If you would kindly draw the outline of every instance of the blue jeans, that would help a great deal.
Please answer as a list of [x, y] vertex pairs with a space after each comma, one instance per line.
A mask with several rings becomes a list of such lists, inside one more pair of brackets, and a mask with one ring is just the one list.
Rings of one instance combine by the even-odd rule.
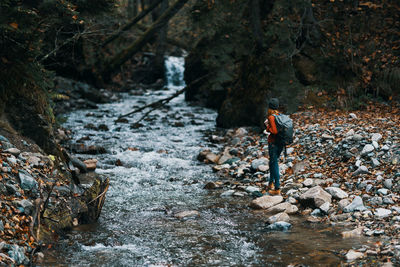
[[274, 183], [275, 189], [276, 190], [280, 189], [280, 184], [279, 180], [280, 176], [279, 171], [279, 158], [282, 151], [284, 147], [282, 144], [272, 143], [268, 144], [269, 160], [270, 178], [269, 183]]

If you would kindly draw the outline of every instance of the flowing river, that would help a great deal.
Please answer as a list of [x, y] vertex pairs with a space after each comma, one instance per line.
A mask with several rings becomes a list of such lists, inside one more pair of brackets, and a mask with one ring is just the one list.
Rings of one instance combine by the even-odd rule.
[[[169, 57], [167, 63], [168, 89], [146, 92], [137, 95], [123, 94], [120, 101], [101, 105], [95, 110], [81, 110], [70, 113], [64, 127], [73, 130], [73, 140], [90, 137], [85, 143], [100, 145], [106, 148], [109, 153], [95, 156], [99, 161], [96, 172], [110, 178], [110, 185], [101, 216], [96, 224], [77, 227], [61, 238], [58, 246], [46, 253], [45, 261], [41, 266], [277, 266], [300, 264], [314, 266], [337, 266], [343, 259], [338, 256], [340, 250], [359, 246], [366, 241], [360, 238], [344, 239], [339, 235], [343, 228], [307, 224], [300, 218], [294, 217], [293, 228], [288, 232], [265, 232], [265, 219], [258, 213], [248, 208], [250, 197], [220, 198], [221, 191], [203, 190], [205, 182], [219, 180], [209, 165], [197, 162], [196, 157], [203, 148], [215, 146], [207, 141], [209, 133], [215, 130], [216, 111], [189, 105], [181, 95], [162, 108], [153, 112], [141, 122], [142, 127], [131, 127], [143, 114], [136, 114], [128, 119], [130, 123], [114, 123], [118, 116], [139, 107], [171, 95], [177, 90], [183, 88], [184, 58]], [[193, 209], [200, 213], [200, 217], [183, 220], [175, 218], [174, 213]], [[107, 125], [109, 131], [96, 131], [83, 127], [89, 123]], [[123, 166], [115, 166], [118, 159]]]

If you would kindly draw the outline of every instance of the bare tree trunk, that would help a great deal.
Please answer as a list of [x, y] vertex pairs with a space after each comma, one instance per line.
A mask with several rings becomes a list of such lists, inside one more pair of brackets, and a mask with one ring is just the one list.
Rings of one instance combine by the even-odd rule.
[[162, 14], [157, 21], [153, 23], [151, 27], [139, 38], [128, 47], [116, 55], [115, 57], [105, 64], [101, 72], [101, 77], [107, 81], [114, 72], [124, 63], [128, 60], [145, 45], [154, 34], [160, 30], [163, 26], [167, 24], [170, 19], [181, 9], [188, 0], [178, 0]]
[[101, 46], [103, 48], [108, 44], [113, 41], [117, 38], [125, 31], [131, 28], [132, 27], [143, 18], [159, 5], [163, 0], [157, 0], [155, 1], [154, 2], [152, 6], [151, 6], [147, 9], [142, 11], [139, 15], [134, 18], [129, 22], [126, 24], [119, 30], [106, 39]]
[[251, 0], [250, 3], [250, 18], [251, 26], [256, 45], [256, 51], [260, 51], [263, 45], [262, 40], [262, 33], [260, 17], [260, 5], [259, 0]]
[[129, 18], [136, 17], [138, 12], [138, 0], [128, 0], [128, 6], [127, 10], [128, 16]]
[[[157, 78], [163, 78], [165, 72], [164, 59], [166, 48], [166, 40], [167, 38], [168, 22], [160, 31], [158, 35], [156, 47], [156, 52], [154, 60], [153, 68], [154, 76]], [[160, 12], [164, 13], [168, 8], [168, 0], [163, 0]]]

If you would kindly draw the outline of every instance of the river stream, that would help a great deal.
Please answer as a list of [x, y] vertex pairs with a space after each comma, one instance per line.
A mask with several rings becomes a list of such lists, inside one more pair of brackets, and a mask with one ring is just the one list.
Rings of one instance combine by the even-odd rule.
[[[153, 112], [141, 122], [141, 127], [130, 127], [143, 115], [139, 113], [129, 117], [129, 123], [114, 123], [118, 116], [141, 106], [166, 97], [183, 87], [184, 58], [169, 57], [166, 63], [169, 88], [135, 95], [123, 93], [119, 102], [99, 105], [99, 109], [75, 111], [67, 115], [68, 119], [64, 126], [72, 130], [74, 140], [90, 137], [85, 143], [100, 145], [107, 149], [107, 154], [95, 155], [99, 162], [96, 172], [110, 178], [110, 185], [102, 213], [97, 223], [76, 227], [60, 239], [59, 245], [47, 252], [43, 266], [270, 266], [285, 266], [291, 264], [300, 264], [314, 266], [337, 266], [343, 259], [338, 255], [341, 250], [358, 247], [367, 241], [361, 238], [342, 239], [340, 232], [343, 228], [324, 225], [313, 225], [305, 223], [303, 219], [294, 217], [293, 228], [288, 232], [266, 232], [264, 214], [249, 209], [250, 196], [221, 198], [221, 190], [203, 190], [205, 182], [219, 180], [211, 167], [195, 160], [199, 152], [208, 146], [217, 152], [219, 148], [207, 141], [209, 133], [215, 130], [216, 111], [193, 105], [184, 101], [183, 95], [176, 98], [162, 108]], [[199, 217], [183, 220], [175, 218], [174, 213], [193, 209], [200, 213]], [[98, 131], [83, 127], [89, 123], [107, 125], [109, 131]], [[115, 166], [119, 159], [123, 166]]]

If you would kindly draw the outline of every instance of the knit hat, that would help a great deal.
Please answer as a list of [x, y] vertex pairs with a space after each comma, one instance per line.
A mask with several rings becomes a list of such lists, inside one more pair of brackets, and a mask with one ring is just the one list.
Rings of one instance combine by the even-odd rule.
[[269, 100], [269, 105], [267, 106], [271, 109], [275, 109], [274, 110], [278, 109], [279, 105], [279, 100], [277, 98], [273, 98]]

